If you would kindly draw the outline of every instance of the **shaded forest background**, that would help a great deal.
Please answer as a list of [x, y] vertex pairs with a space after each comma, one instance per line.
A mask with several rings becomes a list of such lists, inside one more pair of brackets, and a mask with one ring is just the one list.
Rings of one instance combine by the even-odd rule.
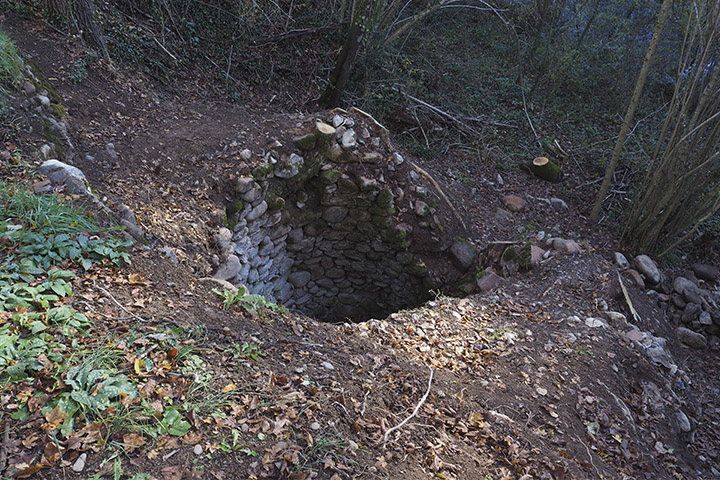
[[[617, 226], [632, 248], [673, 256], [679, 240], [715, 241], [717, 233], [719, 139], [718, 22], [718, 2], [682, 2], [634, 0], [417, 0], [329, 0], [324, 2], [291, 0], [113, 0], [93, 3], [89, 0], [0, 1], [1, 7], [46, 20], [51, 27], [68, 35], [82, 35], [91, 47], [71, 69], [81, 82], [91, 64], [110, 60], [168, 91], [258, 106], [300, 110], [318, 109], [318, 98], [326, 106], [353, 105], [370, 112], [392, 129], [412, 154], [434, 161], [461, 150], [476, 162], [493, 162], [501, 173], [541, 154], [578, 166], [584, 188], [598, 188], [625, 117], [629, 121], [627, 138], [621, 140], [617, 167], [608, 172], [611, 187], [601, 195], [602, 211], [597, 220]], [[658, 29], [658, 40], [634, 114], [625, 115], [653, 34]], [[327, 101], [328, 80], [336, 81], [338, 73], [345, 75], [335, 98]], [[690, 170], [694, 174], [677, 182], [670, 204], [662, 198], [676, 179]], [[663, 5], [669, 8], [663, 25], [657, 21]], [[663, 178], [651, 178], [662, 167]], [[662, 160], [673, 157], [674, 166]], [[337, 63], [346, 62], [346, 72]]]

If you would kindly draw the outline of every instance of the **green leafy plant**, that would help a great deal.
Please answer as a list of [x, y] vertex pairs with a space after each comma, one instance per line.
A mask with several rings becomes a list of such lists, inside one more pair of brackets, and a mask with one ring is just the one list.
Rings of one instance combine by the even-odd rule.
[[249, 359], [255, 361], [259, 360], [260, 357], [264, 357], [266, 353], [262, 351], [260, 347], [254, 344], [250, 344], [247, 342], [243, 342], [241, 346], [237, 343], [233, 343], [231, 348], [235, 359]]
[[240, 287], [236, 293], [228, 290], [223, 290], [213, 289], [212, 291], [223, 298], [224, 309], [229, 310], [232, 306], [237, 305], [247, 311], [257, 312], [261, 309], [268, 309], [274, 312], [285, 312], [284, 308], [272, 302], [268, 302], [266, 298], [261, 295], [255, 294], [247, 294], [244, 288]]

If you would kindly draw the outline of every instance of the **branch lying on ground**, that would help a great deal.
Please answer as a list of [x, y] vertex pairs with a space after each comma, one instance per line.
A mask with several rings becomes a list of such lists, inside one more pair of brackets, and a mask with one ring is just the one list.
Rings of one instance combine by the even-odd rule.
[[415, 169], [419, 173], [428, 179], [433, 185], [443, 199], [448, 205], [451, 209], [454, 215], [461, 224], [466, 232], [468, 229], [465, 223], [457, 210], [443, 191], [440, 186], [434, 178], [426, 171], [417, 165], [413, 162], [410, 162]]
[[430, 367], [430, 374], [427, 389], [424, 395], [416, 406], [414, 410], [411, 415], [406, 418], [399, 424], [387, 430], [384, 434], [382, 444], [386, 444], [389, 436], [392, 432], [399, 429], [403, 426], [410, 420], [417, 415], [420, 408], [426, 400], [430, 392], [433, 378], [434, 374], [434, 370]]
[[149, 321], [135, 314], [128, 310], [113, 297], [107, 290], [102, 287], [98, 286], [94, 280], [92, 286], [101, 291], [109, 298], [119, 307], [133, 318], [140, 321], [145, 322], [149, 322]]

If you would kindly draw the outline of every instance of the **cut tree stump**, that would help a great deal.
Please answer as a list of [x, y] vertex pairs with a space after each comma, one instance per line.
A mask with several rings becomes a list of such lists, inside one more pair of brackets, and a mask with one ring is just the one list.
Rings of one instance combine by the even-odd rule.
[[533, 160], [529, 166], [530, 171], [537, 177], [549, 182], [556, 183], [562, 179], [563, 173], [560, 167], [546, 157], [538, 157]]

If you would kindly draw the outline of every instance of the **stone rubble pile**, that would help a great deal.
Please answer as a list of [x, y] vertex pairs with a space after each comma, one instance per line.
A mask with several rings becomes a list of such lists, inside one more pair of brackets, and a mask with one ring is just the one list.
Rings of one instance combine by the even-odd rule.
[[677, 338], [685, 345], [700, 349], [709, 345], [720, 346], [720, 293], [718, 282], [720, 278], [720, 269], [711, 265], [695, 264], [671, 280], [665, 277], [651, 258], [646, 255], [639, 255], [633, 259], [632, 265], [622, 253], [616, 252], [614, 256], [615, 265], [622, 275], [624, 281], [631, 285], [647, 290], [648, 295], [655, 298], [660, 307], [676, 327]]

